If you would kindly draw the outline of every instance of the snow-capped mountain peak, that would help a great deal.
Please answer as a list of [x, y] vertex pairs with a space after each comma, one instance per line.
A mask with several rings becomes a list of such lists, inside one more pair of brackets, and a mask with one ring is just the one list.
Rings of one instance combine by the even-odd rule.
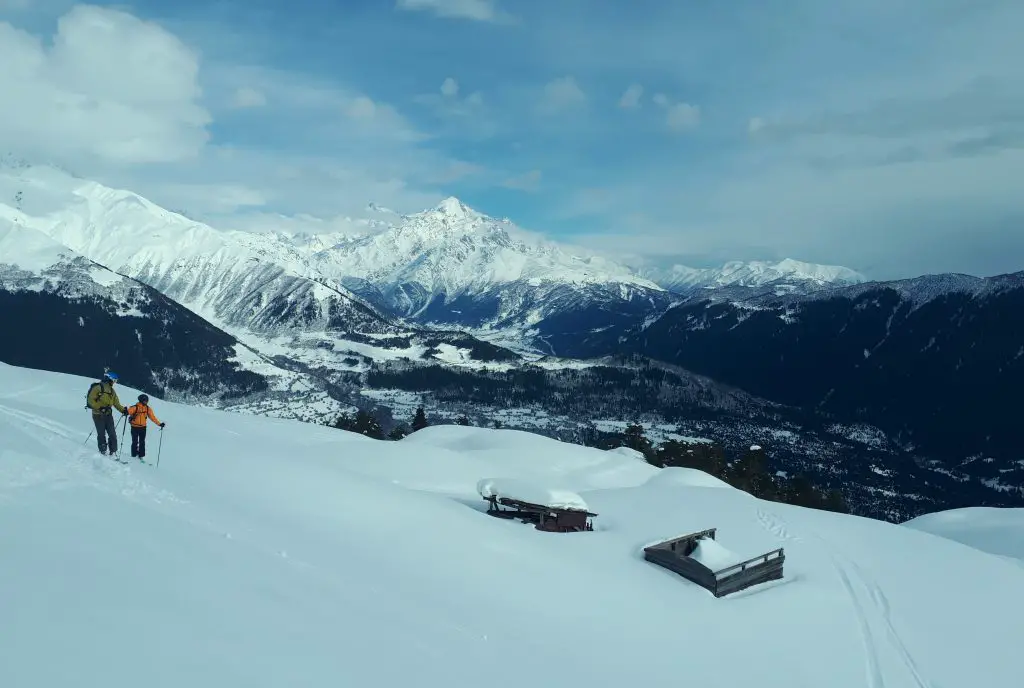
[[[418, 237], [426, 244], [444, 241], [454, 235], [476, 234], [497, 235], [505, 234], [505, 224], [474, 210], [455, 197], [449, 197], [434, 207], [417, 213], [401, 216], [392, 228], [397, 233], [411, 237]], [[505, 235], [498, 240], [504, 241], [509, 238]]]
[[450, 295], [476, 291], [522, 280], [568, 284], [621, 283], [661, 291], [657, 285], [636, 275], [626, 267], [606, 261], [572, 255], [551, 243], [525, 241], [512, 235], [513, 225], [506, 220], [497, 220], [473, 209], [455, 197], [449, 197], [433, 208], [406, 216], [388, 229], [375, 234], [348, 238], [320, 255], [319, 269], [338, 278], [352, 278], [410, 284], [415, 283], [429, 293]]
[[734, 287], [759, 287], [769, 285], [776, 285], [783, 289], [814, 288], [831, 285], [849, 285], [867, 282], [867, 277], [846, 267], [814, 264], [792, 259], [785, 259], [777, 262], [763, 261], [730, 261], [717, 268], [697, 268], [676, 264], [666, 268], [644, 268], [638, 272], [667, 289], [677, 291], [705, 288]]
[[436, 212], [453, 219], [462, 220], [475, 218], [479, 218], [480, 214], [470, 208], [456, 197], [447, 197], [433, 209]]

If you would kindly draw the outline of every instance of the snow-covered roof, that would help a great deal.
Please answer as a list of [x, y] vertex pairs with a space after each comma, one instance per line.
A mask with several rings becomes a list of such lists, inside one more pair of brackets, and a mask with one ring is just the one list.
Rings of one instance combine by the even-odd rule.
[[588, 506], [581, 496], [574, 492], [563, 489], [548, 488], [526, 481], [515, 479], [501, 478], [503, 479], [483, 479], [478, 482], [477, 489], [480, 495], [486, 499], [492, 497], [503, 497], [557, 509], [589, 511]]

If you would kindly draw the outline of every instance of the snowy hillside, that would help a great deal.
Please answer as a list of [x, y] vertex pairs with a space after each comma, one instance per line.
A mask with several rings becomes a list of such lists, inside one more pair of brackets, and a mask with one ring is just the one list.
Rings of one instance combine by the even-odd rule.
[[[1020, 464], [1019, 399], [1024, 370], [1024, 272], [984, 278], [955, 275], [934, 275], [914, 279], [824, 288], [810, 295], [740, 295], [725, 289], [679, 303], [659, 318], [580, 337], [567, 355], [590, 356], [625, 351], [667, 362], [779, 403], [825, 412], [846, 422], [868, 422], [923, 458], [938, 459], [944, 469], [962, 473], [976, 485], [984, 485], [1000, 503], [979, 500], [973, 504], [1016, 506], [1024, 502], [1024, 464]], [[898, 488], [908, 494], [919, 488], [909, 484]], [[1005, 505], [1002, 497], [1012, 497], [1018, 501]]]
[[448, 198], [436, 207], [417, 214], [396, 217], [388, 228], [351, 237], [316, 255], [317, 268], [380, 307], [420, 323], [471, 328], [483, 335], [495, 330], [515, 335], [511, 341], [544, 342], [545, 353], [551, 353], [551, 335], [562, 335], [568, 318], [576, 329], [584, 329], [619, 312], [645, 312], [663, 309], [670, 302], [667, 294], [653, 282], [639, 277], [626, 267], [595, 256], [576, 255], [551, 242], [522, 239], [516, 227], [507, 219], [497, 220], [471, 209], [456, 198]]
[[107, 368], [118, 370], [126, 380], [152, 385], [161, 393], [226, 405], [241, 404], [275, 386], [294, 384], [295, 374], [276, 368], [227, 335], [153, 289], [95, 263], [38, 232], [0, 217], [0, 305], [6, 337], [0, 338], [0, 361], [95, 376]]
[[524, 281], [535, 286], [550, 282], [578, 285], [611, 284], [643, 289], [659, 290], [654, 283], [638, 277], [625, 267], [598, 258], [573, 255], [553, 244], [528, 243], [513, 236], [515, 228], [509, 220], [496, 220], [471, 209], [456, 198], [448, 198], [433, 209], [403, 217], [387, 230], [349, 239], [327, 250], [321, 257], [324, 271], [330, 270], [339, 276], [363, 278], [383, 285], [419, 284], [430, 294], [447, 293], [451, 298], [463, 292], [480, 293], [499, 285]]
[[[521, 433], [449, 426], [426, 429], [400, 442], [379, 442], [331, 429], [152, 402], [166, 426], [160, 466], [117, 464], [83, 442], [91, 424], [75, 400], [89, 380], [0, 365], [0, 520], [19, 527], [0, 528], [0, 606], [8, 623], [0, 624], [0, 685], [42, 688], [82, 684], [119, 688], [195, 685], [239, 686], [328, 685], [447, 687], [481, 680], [490, 686], [677, 686], [681, 675], [699, 686], [827, 686], [831, 688], [1014, 685], [1019, 677], [1018, 639], [1024, 636], [1024, 617], [1008, 602], [1024, 585], [1024, 570], [978, 551], [901, 526], [762, 502], [691, 471], [655, 469], [623, 454], [576, 447]], [[642, 559], [644, 545], [715, 526], [719, 544], [738, 556], [786, 548], [784, 579], [722, 598]], [[484, 514], [477, 482], [491, 478], [520, 480], [577, 493], [596, 514], [594, 532], [550, 534]], [[155, 460], [160, 432], [151, 430], [148, 460]]]
[[1024, 508], [1005, 508], [972, 507], [929, 514], [912, 519], [902, 525], [953, 540], [988, 553], [1014, 559], [1024, 566]]
[[[510, 220], [489, 218], [452, 197], [427, 211], [405, 216], [371, 206], [369, 218], [352, 220], [347, 231], [332, 229], [320, 234], [290, 232], [287, 219], [261, 233], [218, 230], [160, 207], [130, 191], [113, 189], [48, 167], [0, 164], [0, 216], [39, 230], [89, 258], [150, 285], [269, 356], [285, 352], [309, 365], [352, 368], [346, 361], [359, 351], [346, 344], [384, 335], [409, 334], [398, 318], [433, 327], [462, 329], [482, 339], [523, 351], [558, 354], [581, 333], [659, 315], [677, 299], [665, 289], [766, 285], [782, 291], [803, 291], [829, 284], [861, 281], [857, 273], [841, 268], [786, 261], [777, 264], [733, 262], [718, 270], [694, 270], [677, 266], [668, 272], [643, 275], [624, 265], [593, 255], [582, 255], [553, 243], [525, 237]], [[415, 342], [391, 348], [394, 356], [417, 356]], [[314, 344], [322, 339], [336, 343], [334, 354]]]
[[453, 344], [453, 337], [441, 335], [421, 337], [374, 309], [332, 280], [310, 267], [309, 256], [296, 246], [285, 246], [273, 235], [219, 231], [164, 209], [131, 192], [111, 189], [48, 167], [0, 167], [0, 218], [41, 231], [60, 243], [117, 272], [128, 275], [156, 289], [268, 357], [283, 355], [308, 367], [341, 370], [361, 369], [364, 358], [421, 357], [441, 343]]
[[694, 268], [681, 265], [674, 265], [668, 268], [645, 268], [637, 272], [668, 290], [685, 294], [700, 289], [711, 289], [725, 287], [762, 287], [770, 285], [782, 293], [813, 291], [825, 286], [844, 286], [866, 282], [867, 278], [859, 273], [844, 267], [813, 264], [787, 258], [776, 263], [761, 261], [731, 261], [718, 268]]

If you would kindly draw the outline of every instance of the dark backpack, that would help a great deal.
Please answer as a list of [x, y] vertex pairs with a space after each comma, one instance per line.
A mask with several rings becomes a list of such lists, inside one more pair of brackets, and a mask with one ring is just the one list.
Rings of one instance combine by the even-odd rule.
[[98, 386], [102, 386], [103, 382], [93, 382], [89, 387], [87, 392], [86, 397], [85, 409], [92, 410], [89, 404], [89, 397], [93, 389]]

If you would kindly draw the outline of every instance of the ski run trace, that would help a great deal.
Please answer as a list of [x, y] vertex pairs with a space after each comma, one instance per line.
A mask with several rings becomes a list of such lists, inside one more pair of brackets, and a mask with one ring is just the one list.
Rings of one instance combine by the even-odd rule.
[[[150, 396], [166, 426], [160, 467], [99, 456], [82, 398], [92, 379], [0, 365], [0, 685], [4, 688], [234, 688], [319, 686], [449, 688], [456, 686], [774, 688], [975, 688], [1020, 686], [1024, 629], [1024, 569], [1020, 513], [935, 515], [908, 526], [761, 501], [694, 470], [653, 468], [628, 453], [584, 448], [517, 431], [434, 425], [397, 442], [379, 441], [324, 426], [173, 404]], [[645, 545], [714, 527], [718, 538], [697, 554], [713, 564], [785, 548], [785, 577], [717, 599], [705, 589], [642, 558]], [[564, 502], [581, 499], [596, 514], [593, 532], [555, 533], [487, 515], [483, 494], [528, 485]], [[160, 430], [150, 427], [147, 461], [155, 459]], [[122, 402], [144, 391], [118, 386]]]

